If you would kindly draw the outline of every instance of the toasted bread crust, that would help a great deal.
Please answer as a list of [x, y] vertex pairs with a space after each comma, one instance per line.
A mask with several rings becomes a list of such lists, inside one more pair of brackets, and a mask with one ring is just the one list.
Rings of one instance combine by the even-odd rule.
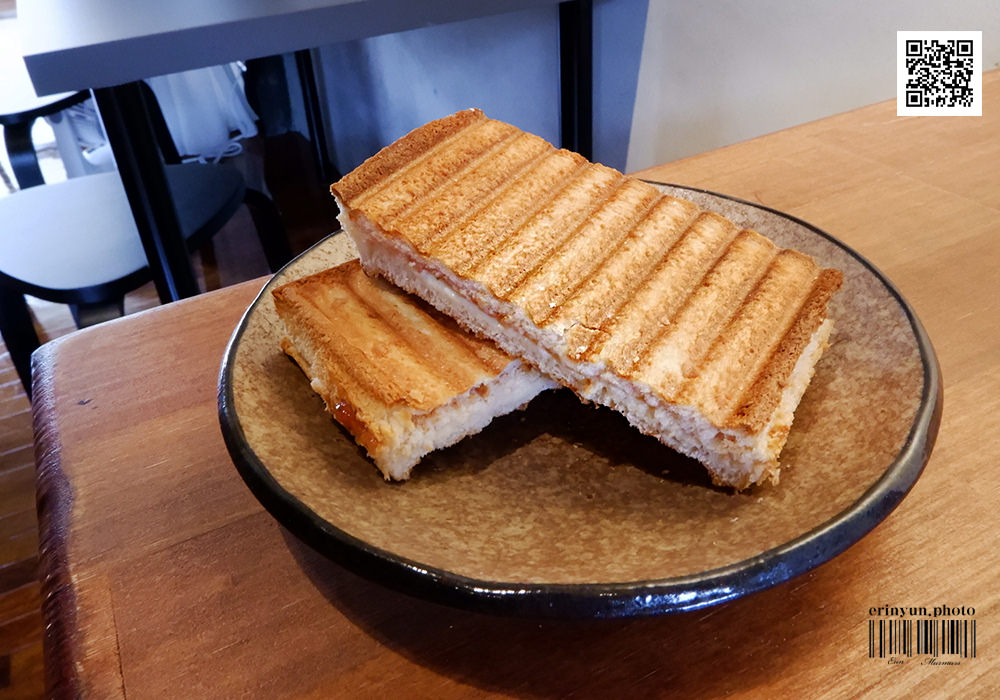
[[[461, 308], [446, 294], [434, 293], [449, 313], [498, 342], [511, 354], [524, 355], [590, 400], [632, 384], [636, 396], [653, 405], [691, 407], [712, 426], [752, 436], [773, 426], [775, 415], [795, 366], [827, 315], [828, 300], [843, 281], [840, 271], [823, 269], [811, 257], [778, 247], [766, 238], [684, 200], [665, 195], [652, 186], [550, 146], [540, 150], [536, 140], [522, 158], [493, 160], [493, 153], [507, 153], [522, 135], [490, 120], [466, 117], [470, 122], [443, 140], [422, 136], [419, 129], [400, 140], [411, 159], [373, 157], [349, 177], [373, 183], [371, 193], [336, 182], [331, 189], [342, 206], [342, 222], [350, 234], [372, 239], [360, 247], [365, 264], [418, 294], [423, 284], [415, 275], [433, 275], [453, 293], [479, 306], [486, 319], [463, 318]], [[364, 255], [373, 245], [387, 246], [378, 263]], [[506, 328], [515, 328], [526, 340], [520, 343]], [[488, 182], [484, 182], [485, 162], [493, 163]], [[435, 122], [427, 127], [434, 135], [444, 128]]]
[[[452, 431], [462, 436], [483, 428], [481, 424], [462, 430], [461, 402], [489, 401], [489, 391], [503, 373], [518, 362], [491, 343], [466, 332], [455, 321], [385, 281], [366, 275], [357, 259], [287, 284], [272, 291], [276, 309], [288, 332], [281, 344], [282, 349], [298, 363], [334, 418], [364, 447], [387, 476], [400, 479], [426, 451], [409, 444], [434, 414], [444, 408], [454, 411]], [[518, 406], [550, 383], [532, 370], [524, 370], [530, 381], [505, 378], [515, 393], [524, 390]]]
[[353, 261], [280, 286], [273, 294], [279, 314], [286, 320], [294, 320], [316, 348], [322, 350], [322, 359], [328, 366], [337, 368], [345, 377], [337, 382], [351, 387], [344, 399], [349, 401], [355, 386], [358, 394], [385, 405], [402, 405], [418, 411], [430, 410], [498, 373], [513, 359], [491, 343], [465, 332], [451, 319], [402, 291], [364, 273], [360, 263]]
[[842, 284], [842, 274], [837, 270], [824, 269], [819, 274], [796, 318], [771, 355], [770, 360], [762, 369], [752, 384], [736, 403], [736, 407], [728, 414], [728, 424], [753, 432], [760, 430], [765, 426], [776, 408], [785, 384], [800, 356], [826, 318], [829, 301]]
[[439, 142], [460, 131], [473, 122], [485, 119], [485, 115], [480, 110], [466, 110], [424, 126], [381, 150], [353, 171], [342, 178], [337, 184], [339, 196], [346, 202], [351, 202], [361, 193], [368, 191], [410, 162], [417, 156], [428, 151]]

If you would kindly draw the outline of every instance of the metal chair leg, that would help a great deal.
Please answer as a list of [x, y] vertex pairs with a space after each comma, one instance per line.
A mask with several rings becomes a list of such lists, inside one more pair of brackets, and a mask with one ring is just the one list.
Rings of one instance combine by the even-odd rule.
[[271, 199], [259, 191], [247, 188], [245, 192], [244, 199], [253, 220], [266, 257], [269, 268], [272, 272], [276, 272], [290, 260], [292, 256], [291, 249], [280, 213], [277, 207]]
[[31, 394], [31, 354], [40, 344], [24, 295], [0, 286], [0, 332], [10, 354], [15, 368], [30, 400]]
[[84, 304], [73, 304], [69, 305], [75, 323], [78, 328], [85, 328], [93, 325], [124, 316], [124, 297], [112, 301]]

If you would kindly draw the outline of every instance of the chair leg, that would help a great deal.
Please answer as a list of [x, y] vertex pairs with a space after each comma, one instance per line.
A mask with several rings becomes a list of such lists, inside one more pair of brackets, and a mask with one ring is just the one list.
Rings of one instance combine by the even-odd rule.
[[264, 251], [270, 271], [276, 272], [290, 260], [292, 256], [291, 249], [280, 213], [277, 207], [271, 199], [259, 191], [247, 188], [245, 192], [244, 201], [251, 215]]
[[15, 368], [27, 395], [31, 398], [31, 354], [40, 344], [24, 295], [0, 286], [0, 332], [10, 354]]
[[44, 184], [44, 180], [31, 137], [32, 121], [3, 127], [5, 144], [10, 162], [19, 187], [23, 189]]
[[112, 319], [124, 316], [124, 297], [114, 301], [84, 304], [70, 304], [70, 310], [77, 328], [85, 328]]

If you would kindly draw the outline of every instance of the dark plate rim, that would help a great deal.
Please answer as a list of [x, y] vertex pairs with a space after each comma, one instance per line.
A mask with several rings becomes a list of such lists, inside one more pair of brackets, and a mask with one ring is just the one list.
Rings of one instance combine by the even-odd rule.
[[903, 446], [881, 476], [854, 503], [819, 526], [761, 554], [715, 569], [672, 578], [608, 583], [541, 584], [480, 580], [422, 564], [372, 545], [332, 525], [280, 485], [248, 443], [235, 408], [232, 379], [238, 344], [258, 304], [270, 291], [280, 272], [269, 280], [245, 312], [227, 344], [218, 379], [218, 415], [225, 444], [241, 477], [266, 510], [286, 529], [321, 554], [367, 578], [403, 592], [439, 603], [484, 613], [528, 617], [559, 618], [595, 618], [649, 615], [695, 610], [752, 594], [796, 577], [837, 556], [866, 535], [896, 508], [918, 479], [928, 461], [940, 424], [943, 396], [939, 364], [926, 331], [902, 294], [870, 261], [828, 233], [799, 218], [758, 203], [704, 189], [649, 180], [653, 184], [710, 195], [763, 210], [803, 226], [851, 255], [883, 284], [903, 310], [919, 347], [924, 380], [920, 404]]

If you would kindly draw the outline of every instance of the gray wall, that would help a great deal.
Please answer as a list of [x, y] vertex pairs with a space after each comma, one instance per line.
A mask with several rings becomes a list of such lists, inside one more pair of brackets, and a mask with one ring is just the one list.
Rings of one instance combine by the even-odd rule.
[[[595, 0], [595, 115], [594, 158], [620, 170], [633, 171], [895, 96], [896, 30], [983, 30], [984, 71], [1000, 66], [1000, 5], [997, 0], [690, 0]], [[426, 121], [472, 106], [559, 144], [559, 77], [557, 8], [552, 6], [322, 47], [318, 60], [338, 167], [348, 171], [377, 149]]]
[[[480, 107], [488, 116], [509, 122], [559, 144], [560, 107], [558, 9], [551, 6], [326, 46], [318, 50], [319, 80], [324, 91], [336, 165], [345, 172], [383, 146], [421, 124], [468, 107]], [[622, 170], [625, 166], [648, 0], [596, 0], [594, 4], [594, 113], [595, 125], [594, 158]]]

